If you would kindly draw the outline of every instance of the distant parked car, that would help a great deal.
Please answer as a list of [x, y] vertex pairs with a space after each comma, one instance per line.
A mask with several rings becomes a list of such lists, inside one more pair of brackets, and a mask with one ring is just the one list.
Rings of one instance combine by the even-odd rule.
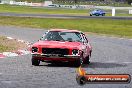
[[97, 10], [94, 10], [90, 12], [90, 16], [105, 16], [106, 12], [105, 11], [100, 9], [95, 9]]

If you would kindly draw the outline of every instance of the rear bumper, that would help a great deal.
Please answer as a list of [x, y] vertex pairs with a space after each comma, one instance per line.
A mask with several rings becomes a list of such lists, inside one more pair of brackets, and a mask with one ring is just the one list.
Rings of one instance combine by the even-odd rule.
[[36, 59], [38, 59], [44, 61], [74, 61], [80, 58], [80, 55], [66, 55], [60, 56], [62, 55], [49, 54], [42, 54], [36, 53], [31, 55]]

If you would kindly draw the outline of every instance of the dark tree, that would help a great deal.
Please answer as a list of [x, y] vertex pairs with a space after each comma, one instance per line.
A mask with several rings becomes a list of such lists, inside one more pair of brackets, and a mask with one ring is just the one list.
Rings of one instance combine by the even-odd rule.
[[22, 1], [33, 2], [44, 2], [44, 0], [14, 0], [17, 1]]
[[74, 0], [75, 3], [77, 3], [77, 0]]
[[132, 2], [132, 0], [126, 0], [128, 4], [131, 4]]

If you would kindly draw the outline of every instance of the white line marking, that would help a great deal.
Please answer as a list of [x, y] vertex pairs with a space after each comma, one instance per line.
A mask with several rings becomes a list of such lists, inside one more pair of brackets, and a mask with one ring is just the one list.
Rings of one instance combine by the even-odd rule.
[[12, 81], [1, 81], [2, 83], [11, 84], [12, 84]]
[[128, 64], [132, 63], [132, 62], [121, 62], [124, 63]]
[[116, 61], [107, 61], [104, 63], [114, 63], [112, 62], [116, 63]]
[[131, 64], [132, 62], [127, 62], [129, 61], [124, 62], [112, 61], [107, 61], [103, 63], [122, 63], [127, 64]]
[[128, 39], [131, 40], [132, 42], [132, 39]]

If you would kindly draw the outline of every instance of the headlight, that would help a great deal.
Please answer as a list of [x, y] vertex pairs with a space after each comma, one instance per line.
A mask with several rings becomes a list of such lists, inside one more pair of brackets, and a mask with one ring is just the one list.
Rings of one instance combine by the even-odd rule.
[[72, 55], [78, 55], [79, 54], [79, 50], [75, 49], [72, 50]]
[[32, 53], [37, 52], [38, 52], [38, 48], [36, 47], [32, 47]]

